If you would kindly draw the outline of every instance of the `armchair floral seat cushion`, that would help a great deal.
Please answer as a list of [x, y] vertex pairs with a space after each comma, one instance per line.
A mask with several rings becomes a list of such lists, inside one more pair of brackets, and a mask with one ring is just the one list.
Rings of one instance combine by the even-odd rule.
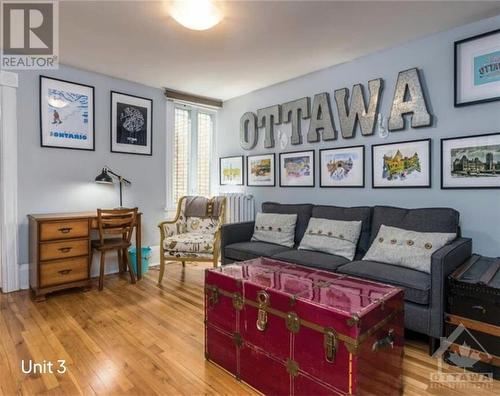
[[219, 259], [220, 228], [224, 221], [225, 207], [225, 197], [215, 197], [210, 199], [205, 197], [194, 197], [186, 196], [179, 200], [175, 219], [171, 221], [166, 221], [159, 224], [161, 238], [160, 283], [164, 270], [164, 265], [166, 261], [189, 261], [212, 261], [215, 267]]

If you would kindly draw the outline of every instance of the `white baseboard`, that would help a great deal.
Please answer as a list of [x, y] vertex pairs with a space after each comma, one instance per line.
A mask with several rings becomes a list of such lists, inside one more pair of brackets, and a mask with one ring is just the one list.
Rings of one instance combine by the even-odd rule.
[[[19, 264], [19, 279], [20, 289], [24, 290], [29, 288], [29, 264]], [[105, 274], [112, 274], [118, 272], [118, 267], [117, 256], [112, 253], [106, 259], [106, 263]], [[158, 266], [160, 259], [160, 246], [158, 245], [156, 246], [151, 246], [152, 250], [151, 255], [149, 262], [149, 266]], [[93, 260], [91, 268], [91, 277], [97, 277], [99, 274], [99, 261], [100, 259], [99, 254], [95, 254]]]

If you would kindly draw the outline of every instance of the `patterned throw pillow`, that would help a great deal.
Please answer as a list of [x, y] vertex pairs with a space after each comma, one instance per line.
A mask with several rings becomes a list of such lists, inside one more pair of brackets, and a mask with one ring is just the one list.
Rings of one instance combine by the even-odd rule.
[[254, 232], [252, 239], [252, 241], [259, 241], [272, 243], [289, 247], [293, 247], [294, 243], [294, 239], [295, 227], [298, 215], [294, 214], [257, 213]]
[[378, 233], [363, 260], [375, 261], [397, 265], [406, 267], [423, 272], [430, 273], [432, 254], [439, 249], [456, 238], [456, 233], [446, 233], [418, 232], [389, 226], [381, 225]]
[[310, 218], [307, 229], [300, 243], [299, 249], [319, 251], [344, 257], [349, 260], [353, 260], [356, 250], [357, 244], [361, 230], [362, 221], [343, 221], [318, 218]]

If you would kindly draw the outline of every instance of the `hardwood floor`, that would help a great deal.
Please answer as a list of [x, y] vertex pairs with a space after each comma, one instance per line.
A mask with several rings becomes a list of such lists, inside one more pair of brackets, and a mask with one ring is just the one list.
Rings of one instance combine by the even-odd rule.
[[[8, 395], [57, 394], [111, 394], [116, 395], [127, 394], [252, 395], [254, 391], [204, 359], [203, 300], [203, 271], [208, 265], [188, 263], [183, 271], [180, 262], [167, 265], [163, 286], [159, 288], [156, 283], [158, 272], [154, 267], [145, 278], [135, 285], [130, 285], [128, 277], [116, 275], [106, 277], [104, 292], [98, 292], [96, 286], [89, 292], [74, 291], [51, 295], [43, 303], [33, 303], [26, 291], [0, 295], [0, 394]], [[405, 395], [445, 395], [500, 394], [499, 382], [495, 380], [490, 389], [481, 389], [475, 392], [470, 389], [430, 389], [429, 384], [430, 373], [436, 370], [436, 361], [427, 355], [427, 346], [423, 340], [409, 339], [405, 351]], [[21, 369], [21, 360], [34, 362], [53, 361], [56, 367], [58, 359], [65, 359], [68, 370], [65, 374], [24, 374]]]

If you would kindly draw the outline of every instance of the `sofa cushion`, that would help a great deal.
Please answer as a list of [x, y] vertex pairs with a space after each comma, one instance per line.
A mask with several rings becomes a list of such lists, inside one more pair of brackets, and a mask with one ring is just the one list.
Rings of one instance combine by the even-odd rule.
[[322, 205], [313, 206], [312, 213], [312, 217], [319, 218], [323, 218], [332, 220], [351, 221], [362, 221], [362, 227], [358, 245], [358, 250], [364, 253], [369, 249], [370, 243], [371, 218], [372, 214], [372, 208], [364, 206], [362, 207], [346, 207]]
[[415, 303], [425, 305], [429, 304], [431, 281], [430, 275], [426, 273], [398, 266], [372, 261], [355, 261], [341, 266], [336, 270], [337, 272], [372, 280], [393, 285], [404, 289], [405, 300]]
[[341, 265], [349, 262], [349, 260], [343, 257], [315, 251], [303, 250], [289, 250], [287, 251], [278, 253], [273, 255], [272, 258], [310, 267], [326, 270], [333, 271]]
[[297, 214], [258, 213], [257, 213], [252, 241], [258, 241], [271, 243], [281, 245], [290, 248], [294, 246], [294, 236], [297, 218]]
[[255, 258], [263, 256], [264, 257], [271, 257], [272, 255], [290, 250], [289, 248], [282, 246], [270, 243], [257, 241], [253, 241], [249, 242], [240, 242], [231, 244], [226, 246], [224, 251], [224, 255], [228, 258], [241, 261]]
[[317, 251], [342, 256], [352, 261], [355, 255], [362, 224], [362, 221], [342, 221], [311, 217], [306, 231], [300, 243], [299, 249]]
[[459, 235], [459, 212], [450, 208], [430, 208], [410, 209], [382, 206], [375, 206], [373, 212], [370, 245], [375, 238], [379, 231], [381, 225], [391, 226], [419, 232], [429, 232], [452, 233]]
[[455, 239], [456, 233], [417, 232], [389, 226], [383, 225], [380, 228], [376, 238], [363, 259], [364, 260], [381, 262], [405, 267], [419, 271], [430, 273], [431, 269], [431, 259], [433, 253]]
[[312, 213], [313, 205], [311, 204], [284, 204], [273, 202], [263, 202], [262, 205], [262, 212], [267, 213], [292, 214], [297, 214], [297, 221], [295, 231], [295, 237], [294, 241], [297, 246], [299, 244], [304, 234], [308, 224], [310, 218]]

